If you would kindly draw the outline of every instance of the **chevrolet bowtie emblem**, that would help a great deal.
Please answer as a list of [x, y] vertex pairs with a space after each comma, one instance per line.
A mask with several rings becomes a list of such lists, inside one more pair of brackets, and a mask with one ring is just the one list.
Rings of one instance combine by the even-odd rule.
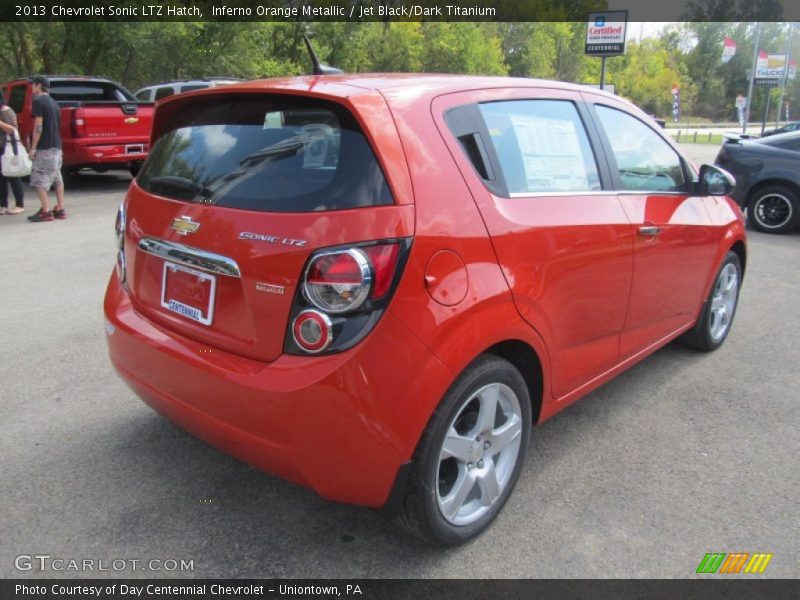
[[140, 118], [134, 117], [130, 117], [125, 119], [125, 124], [133, 124], [138, 123], [139, 119]]
[[197, 231], [200, 226], [200, 223], [192, 221], [190, 217], [186, 216], [182, 216], [173, 220], [171, 227], [174, 230], [180, 235], [184, 236]]

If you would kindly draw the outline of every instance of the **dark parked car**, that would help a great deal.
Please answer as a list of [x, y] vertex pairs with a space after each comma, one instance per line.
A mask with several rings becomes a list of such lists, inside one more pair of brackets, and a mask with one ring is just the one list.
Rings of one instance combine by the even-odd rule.
[[715, 162], [736, 177], [737, 185], [732, 197], [747, 211], [749, 220], [758, 231], [773, 233], [782, 233], [793, 229], [800, 221], [800, 131], [753, 140], [729, 139], [723, 144]]
[[763, 133], [762, 137], [765, 137], [783, 133], [786, 133], [800, 130], [800, 121], [793, 121], [795, 122], [790, 122], [778, 128], [766, 131]]

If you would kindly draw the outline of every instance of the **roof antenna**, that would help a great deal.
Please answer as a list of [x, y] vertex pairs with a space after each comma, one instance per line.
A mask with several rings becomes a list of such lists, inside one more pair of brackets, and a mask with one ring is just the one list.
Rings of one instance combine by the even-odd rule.
[[322, 64], [320, 62], [312, 46], [306, 33], [304, 32], [303, 37], [313, 65], [313, 75], [330, 75], [343, 73], [343, 71], [337, 68]]

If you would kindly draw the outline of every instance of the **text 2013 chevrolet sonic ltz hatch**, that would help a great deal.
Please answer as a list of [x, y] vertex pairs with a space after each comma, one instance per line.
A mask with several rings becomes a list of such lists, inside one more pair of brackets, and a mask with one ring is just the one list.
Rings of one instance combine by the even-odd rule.
[[118, 256], [104, 302], [111, 361], [130, 387], [155, 410], [212, 444], [268, 472], [312, 488], [327, 499], [385, 509], [412, 531], [440, 543], [453, 544], [472, 539], [491, 523], [506, 502], [519, 475], [532, 428], [678, 336], [701, 351], [717, 348], [729, 334], [747, 257], [741, 210], [724, 195], [732, 190], [732, 177], [715, 167], [694, 168], [641, 110], [610, 94], [548, 81], [450, 76], [329, 75], [249, 82], [168, 99], [156, 109], [151, 152], [117, 216]]

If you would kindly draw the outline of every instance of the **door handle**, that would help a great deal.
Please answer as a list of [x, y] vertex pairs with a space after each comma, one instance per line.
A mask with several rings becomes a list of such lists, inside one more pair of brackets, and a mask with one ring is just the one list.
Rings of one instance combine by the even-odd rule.
[[641, 226], [638, 231], [640, 236], [655, 236], [661, 233], [661, 228], [657, 226]]

